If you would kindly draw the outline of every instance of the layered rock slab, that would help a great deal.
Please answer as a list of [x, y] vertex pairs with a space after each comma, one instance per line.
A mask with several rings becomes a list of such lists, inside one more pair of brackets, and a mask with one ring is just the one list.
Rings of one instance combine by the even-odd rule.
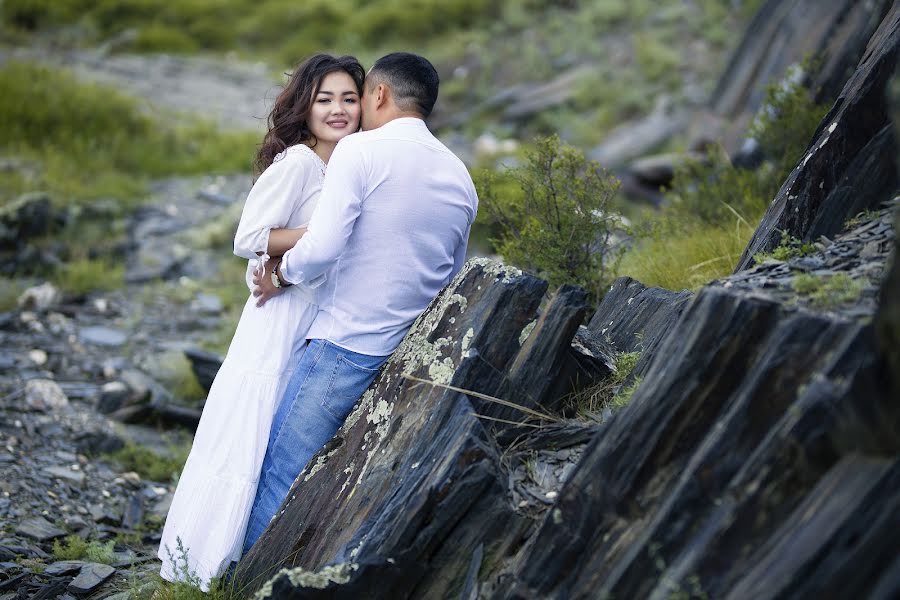
[[[835, 588], [852, 597], [895, 590], [888, 575], [900, 545], [889, 532], [896, 520], [896, 476], [900, 445], [900, 410], [885, 378], [885, 357], [873, 334], [874, 303], [825, 309], [788, 302], [780, 285], [750, 287], [740, 274], [703, 289], [666, 334], [629, 406], [603, 428], [588, 448], [534, 537], [507, 576], [499, 598], [630, 597], [668, 598], [673, 595], [752, 597], [819, 596]], [[871, 277], [883, 277], [893, 238], [872, 247], [867, 271]], [[874, 221], [846, 234], [849, 239], [892, 219], [886, 210]], [[800, 269], [804, 260], [830, 261], [828, 250], [786, 265]], [[850, 242], [837, 238], [834, 247], [845, 248]], [[856, 261], [848, 260], [846, 267], [855, 272]]]
[[[498, 450], [486, 426], [495, 422], [484, 418], [508, 410], [485, 397], [512, 388], [508, 371], [532, 329], [547, 283], [485, 259], [474, 259], [424, 312], [332, 441], [316, 455], [298, 477], [279, 512], [255, 546], [241, 561], [235, 574], [239, 586], [250, 592], [265, 584], [259, 595], [282, 598], [341, 597], [449, 597], [473, 586], [472, 572], [486, 571], [517, 544], [528, 524], [512, 509]], [[460, 388], [484, 395], [480, 398], [462, 393]], [[538, 381], [547, 379], [530, 373]]]

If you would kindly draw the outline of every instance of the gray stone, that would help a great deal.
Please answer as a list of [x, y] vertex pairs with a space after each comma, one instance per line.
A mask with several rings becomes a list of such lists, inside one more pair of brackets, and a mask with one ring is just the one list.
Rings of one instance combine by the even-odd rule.
[[116, 570], [113, 566], [97, 563], [89, 563], [84, 565], [76, 578], [69, 584], [67, 589], [74, 594], [89, 594], [93, 592], [112, 576]]
[[29, 288], [20, 295], [17, 302], [19, 307], [24, 310], [45, 311], [53, 307], [60, 300], [60, 293], [58, 289], [48, 282], [43, 284]]
[[133, 391], [124, 383], [120, 381], [113, 381], [104, 384], [101, 388], [97, 403], [97, 410], [104, 414], [108, 414], [122, 407], [133, 395]]
[[115, 347], [122, 346], [127, 340], [127, 336], [124, 332], [106, 327], [100, 326], [93, 326], [81, 329], [79, 333], [79, 339], [84, 343], [100, 346], [109, 347]]
[[16, 529], [16, 533], [40, 541], [45, 541], [64, 536], [67, 533], [54, 525], [43, 517], [34, 517], [21, 522]]
[[203, 292], [197, 294], [191, 304], [191, 310], [201, 314], [213, 315], [221, 313], [224, 307], [221, 299], [217, 296]]
[[68, 398], [57, 383], [48, 379], [34, 379], [26, 382], [25, 395], [25, 404], [32, 409], [44, 411], [55, 408], [59, 408], [68, 405]]
[[44, 574], [54, 576], [70, 575], [79, 572], [85, 564], [85, 561], [77, 560], [56, 561], [45, 568]]
[[43, 471], [55, 477], [60, 478], [79, 485], [83, 483], [85, 479], [85, 474], [79, 470], [73, 470], [69, 467], [57, 466], [43, 468]]
[[97, 523], [111, 525], [118, 525], [122, 518], [114, 512], [110, 507], [100, 504], [95, 504], [90, 507], [91, 518]]

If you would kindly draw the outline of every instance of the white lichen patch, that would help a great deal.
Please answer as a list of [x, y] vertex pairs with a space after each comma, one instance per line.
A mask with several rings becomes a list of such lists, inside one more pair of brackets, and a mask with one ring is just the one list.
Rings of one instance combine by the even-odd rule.
[[526, 325], [522, 330], [519, 337], [519, 345], [521, 346], [526, 340], [533, 330], [536, 325], [537, 320], [535, 319]]
[[315, 463], [311, 469], [310, 469], [308, 474], [304, 477], [303, 481], [306, 482], [315, 475], [315, 473], [326, 465], [331, 456], [332, 456], [338, 451], [339, 447], [337, 447], [327, 453], [327, 454], [318, 456]]
[[828, 134], [833, 133], [836, 128], [838, 124], [837, 122], [833, 122], [829, 127], [828, 132], [830, 133]]
[[355, 465], [355, 462], [351, 462], [349, 466], [345, 469], [344, 469], [343, 473], [347, 474], [347, 477], [343, 484], [339, 493], [342, 494], [347, 486], [348, 486], [352, 477]]
[[262, 586], [255, 596], [255, 600], [260, 600], [272, 597], [272, 589], [274, 581], [285, 575], [295, 588], [305, 588], [326, 589], [331, 583], [342, 584], [347, 583], [350, 579], [352, 572], [358, 569], [358, 565], [354, 563], [342, 563], [340, 564], [327, 566], [315, 572], [308, 571], [300, 567], [281, 569], [278, 573]]
[[429, 378], [432, 382], [444, 385], [449, 384], [455, 373], [456, 368], [451, 357], [445, 357], [443, 360], [430, 362], [428, 370]]
[[475, 266], [480, 266], [486, 276], [496, 279], [500, 279], [504, 283], [511, 283], [515, 277], [521, 277], [522, 271], [515, 267], [505, 265], [495, 260], [482, 257], [478, 257], [469, 260], [467, 264]]
[[464, 356], [468, 349], [472, 339], [474, 336], [474, 329], [470, 327], [464, 336], [461, 341], [461, 350]]
[[348, 431], [355, 425], [361, 415], [368, 412], [372, 407], [375, 390], [370, 387], [362, 396], [346, 419], [342, 427], [342, 431]]
[[454, 293], [449, 297], [449, 302], [458, 304], [460, 312], [464, 312], [466, 310], [468, 301], [466, 297], [458, 293]]

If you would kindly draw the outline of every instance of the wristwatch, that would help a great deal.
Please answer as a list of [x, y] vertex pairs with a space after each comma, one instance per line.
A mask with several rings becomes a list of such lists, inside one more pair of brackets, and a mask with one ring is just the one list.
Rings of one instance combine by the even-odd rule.
[[294, 284], [288, 283], [282, 283], [278, 275], [278, 269], [281, 263], [281, 260], [278, 260], [274, 266], [271, 273], [271, 277], [274, 287], [278, 288], [287, 287]]

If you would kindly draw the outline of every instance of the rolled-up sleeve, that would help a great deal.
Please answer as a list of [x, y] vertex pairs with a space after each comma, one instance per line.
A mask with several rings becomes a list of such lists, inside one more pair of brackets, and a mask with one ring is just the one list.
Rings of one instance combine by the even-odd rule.
[[303, 196], [303, 190], [309, 176], [310, 167], [300, 156], [287, 154], [282, 159], [272, 163], [259, 177], [247, 197], [234, 239], [234, 254], [248, 259], [255, 258], [267, 252], [269, 235], [272, 229], [284, 227]]
[[290, 283], [301, 283], [309, 287], [316, 287], [325, 281], [326, 272], [339, 259], [345, 248], [355, 223], [361, 212], [363, 199], [366, 193], [363, 159], [358, 147], [345, 138], [337, 146], [329, 162], [319, 202], [312, 216], [305, 235], [283, 257], [280, 269], [283, 278]]

